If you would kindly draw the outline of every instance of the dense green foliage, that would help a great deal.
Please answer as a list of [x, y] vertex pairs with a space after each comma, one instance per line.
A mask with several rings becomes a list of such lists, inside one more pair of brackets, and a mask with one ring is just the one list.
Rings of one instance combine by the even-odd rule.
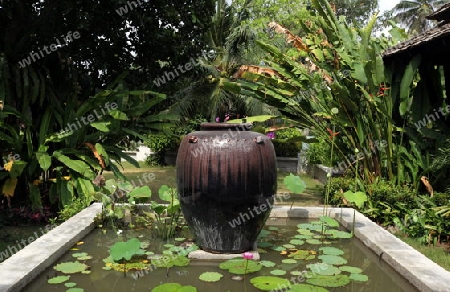
[[[78, 201], [89, 202], [93, 192], [92, 179], [104, 170], [111, 170], [121, 178], [120, 171], [113, 163], [125, 159], [137, 164], [121, 152], [134, 140], [144, 140], [149, 132], [162, 130], [170, 121], [179, 120], [175, 115], [156, 115], [167, 101], [164, 95], [151, 91], [134, 90], [155, 86], [151, 80], [161, 73], [161, 64], [174, 65], [196, 56], [208, 47], [204, 33], [208, 27], [214, 6], [212, 1], [187, 1], [168, 4], [164, 1], [143, 2], [139, 7], [129, 5], [129, 1], [80, 1], [72, 3], [61, 1], [53, 3], [46, 1], [3, 1], [0, 7], [0, 99], [1, 103], [0, 122], [0, 154], [9, 165], [0, 172], [0, 181], [10, 206], [13, 197], [16, 203], [31, 205], [36, 209], [41, 208], [43, 203], [63, 207], [69, 204], [78, 196], [87, 198]], [[69, 127], [72, 131], [62, 132]]]
[[416, 34], [421, 33], [429, 29], [436, 24], [432, 21], [426, 19], [426, 15], [427, 16], [444, 4], [448, 3], [450, 1], [446, 0], [402, 0], [391, 10], [394, 14], [394, 19], [400, 23], [404, 24], [408, 29], [410, 34]]

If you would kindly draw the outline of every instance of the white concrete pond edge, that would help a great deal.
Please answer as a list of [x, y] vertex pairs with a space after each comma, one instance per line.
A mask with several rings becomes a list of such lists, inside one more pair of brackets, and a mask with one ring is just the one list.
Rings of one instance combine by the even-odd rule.
[[[0, 292], [14, 292], [19, 291], [47, 268], [52, 265], [65, 253], [95, 228], [94, 219], [101, 211], [103, 206], [99, 203], [95, 203], [60, 225], [39, 238], [0, 264]], [[356, 211], [355, 224], [355, 236], [363, 243], [420, 291], [432, 292], [450, 292], [450, 273], [393, 235], [376, 224], [360, 213]], [[272, 218], [317, 218], [323, 215], [323, 207], [303, 207], [275, 206], [270, 214]], [[336, 219], [347, 229], [351, 231], [354, 211], [350, 208], [330, 208], [326, 209], [327, 215]]]

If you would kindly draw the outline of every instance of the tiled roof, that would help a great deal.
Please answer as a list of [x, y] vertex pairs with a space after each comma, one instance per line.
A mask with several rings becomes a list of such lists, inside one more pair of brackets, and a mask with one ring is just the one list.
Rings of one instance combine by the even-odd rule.
[[431, 41], [450, 36], [450, 22], [445, 24], [428, 30], [423, 33], [412, 38], [406, 41], [400, 43], [386, 50], [383, 54], [383, 58], [389, 57], [396, 54], [418, 47]]

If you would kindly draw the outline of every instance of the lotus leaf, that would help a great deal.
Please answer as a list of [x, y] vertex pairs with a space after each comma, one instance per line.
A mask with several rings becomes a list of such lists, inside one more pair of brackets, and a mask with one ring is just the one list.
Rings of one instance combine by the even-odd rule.
[[112, 260], [111, 256], [110, 256], [102, 260], [105, 262], [105, 267], [102, 268], [105, 270], [111, 270], [111, 269], [122, 272], [127, 272], [131, 270], [147, 270], [150, 266], [150, 264], [142, 262], [129, 262], [125, 264], [117, 263]]
[[260, 261], [260, 264], [265, 267], [274, 267], [275, 265], [275, 263], [271, 261], [263, 260], [264, 261]]
[[305, 241], [298, 239], [291, 239], [289, 243], [293, 245], [302, 245], [306, 242]]
[[296, 176], [291, 173], [290, 175], [285, 177], [283, 181], [284, 185], [291, 191], [296, 194], [300, 194], [306, 189], [306, 185], [304, 181], [298, 176]]
[[367, 195], [363, 192], [359, 191], [360, 192], [354, 192], [349, 190], [343, 194], [344, 198], [351, 203], [354, 203], [358, 208], [362, 208], [364, 204], [368, 199]]
[[309, 239], [313, 236], [311, 235], [305, 235], [297, 234], [299, 235], [295, 235], [294, 238], [301, 239]]
[[343, 253], [345, 252], [340, 249], [333, 247], [322, 247], [318, 249], [324, 253], [324, 254], [331, 255], [337, 255], [337, 256], [345, 254]]
[[352, 234], [351, 233], [339, 230], [329, 230], [328, 229], [327, 234], [330, 234], [332, 238], [339, 238], [343, 239], [348, 238], [352, 238]]
[[263, 231], [262, 229], [258, 237], [258, 238], [262, 238], [268, 236], [270, 233], [270, 231], [266, 230], [263, 229]]
[[306, 229], [301, 229], [297, 230], [299, 234], [308, 236], [312, 236], [314, 235], [310, 230]]
[[74, 262], [69, 262], [61, 263], [55, 266], [54, 269], [63, 273], [68, 274], [76, 273], [84, 271], [89, 267], [86, 264], [76, 261]]
[[350, 283], [350, 279], [347, 275], [339, 274], [337, 275], [332, 276], [322, 275], [314, 275], [310, 278], [305, 280], [307, 283], [323, 287], [341, 287], [346, 285]]
[[287, 264], [294, 264], [298, 262], [294, 259], [284, 259], [283, 258], [282, 263]]
[[70, 276], [57, 276], [52, 278], [51, 278], [46, 281], [50, 284], [59, 284], [67, 281], [68, 279], [69, 281]]
[[284, 292], [328, 292], [328, 290], [324, 288], [311, 285], [307, 284], [295, 284], [291, 286], [290, 289], [289, 289]]
[[226, 261], [219, 264], [219, 268], [226, 270], [233, 274], [247, 274], [255, 272], [261, 270], [262, 266], [262, 264], [258, 262], [254, 261], [248, 261], [244, 259], [240, 258], [234, 258], [236, 259], [231, 259]]
[[290, 244], [285, 244], [282, 246], [288, 249], [293, 249], [296, 247], [294, 245]]
[[195, 287], [191, 286], [182, 286], [181, 284], [177, 283], [166, 283], [156, 287], [151, 290], [153, 292], [197, 292], [197, 290]]
[[75, 253], [71, 255], [76, 258], [88, 256], [88, 253], [84, 252], [80, 253]]
[[308, 244], [317, 245], [323, 244], [322, 243], [320, 240], [316, 239], [307, 239], [306, 241]]
[[69, 289], [65, 291], [67, 292], [84, 292], [84, 289], [82, 288], [69, 288]]
[[73, 282], [66, 282], [68, 283], [64, 283], [64, 286], [68, 288], [71, 288], [76, 286], [77, 284]]
[[308, 265], [306, 266], [314, 273], [320, 275], [336, 275], [341, 273], [341, 269], [340, 271], [338, 268], [328, 264], [324, 263], [318, 263], [314, 264]]
[[286, 250], [286, 248], [282, 246], [276, 246], [271, 248], [274, 250], [277, 251], [282, 251]]
[[366, 282], [368, 281], [368, 277], [367, 275], [355, 273], [356, 274], [352, 274], [348, 277], [352, 280], [359, 282]]
[[269, 242], [261, 242], [257, 244], [259, 247], [269, 247], [273, 246], [273, 244]]
[[141, 244], [138, 238], [131, 238], [131, 239], [125, 242], [118, 242], [113, 245], [110, 249], [110, 254], [113, 260], [117, 262], [117, 261], [124, 260], [122, 259], [129, 261], [132, 257], [136, 255], [140, 255], [144, 253], [144, 251], [140, 248]]
[[311, 260], [315, 258], [316, 256], [316, 252], [311, 250], [299, 250], [295, 252], [289, 254], [288, 257], [291, 258], [299, 260]]
[[333, 218], [326, 216], [322, 216], [318, 218], [320, 219], [320, 221], [331, 227], [339, 227], [339, 222], [337, 221]]
[[332, 265], [343, 265], [347, 263], [347, 260], [339, 256], [333, 255], [321, 255], [317, 257], [322, 260], [325, 263]]
[[340, 270], [344, 272], [348, 272], [352, 274], [357, 274], [362, 273], [362, 269], [361, 269], [357, 267], [346, 266], [343, 266], [339, 267]]
[[152, 260], [152, 262], [156, 267], [165, 268], [169, 268], [175, 266], [181, 267], [189, 265], [190, 261], [189, 259], [184, 256], [177, 256], [171, 255], [173, 256], [167, 256], [157, 257]]
[[282, 288], [283, 287], [285, 288], [290, 286], [291, 285], [289, 281], [289, 280], [278, 277], [270, 276], [261, 276], [250, 279], [252, 280], [249, 281], [257, 288], [264, 291], [268, 291]]
[[277, 269], [275, 270], [270, 271], [270, 274], [278, 276], [283, 275], [287, 274], [286, 273], [286, 271]]
[[82, 261], [85, 260], [89, 260], [93, 258], [93, 257], [84, 252], [82, 253], [76, 253], [71, 256], [75, 257], [78, 260]]
[[220, 280], [223, 276], [223, 275], [217, 272], [203, 272], [199, 277], [200, 280], [207, 282], [216, 282]]
[[315, 220], [317, 221], [311, 221], [310, 224], [315, 225], [317, 225], [322, 226], [323, 222], [319, 220]]

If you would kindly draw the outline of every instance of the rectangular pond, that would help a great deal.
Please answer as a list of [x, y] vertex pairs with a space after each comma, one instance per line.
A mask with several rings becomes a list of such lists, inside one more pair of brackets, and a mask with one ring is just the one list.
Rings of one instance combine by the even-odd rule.
[[[351, 230], [355, 221], [354, 234], [356, 238], [348, 239], [348, 232], [343, 230], [329, 230], [324, 233], [338, 238], [333, 239], [317, 236], [318, 223], [299, 223], [298, 218], [316, 221], [325, 213], [322, 207], [295, 207], [275, 206], [259, 241], [259, 255], [262, 261], [249, 261], [249, 270], [259, 266], [253, 274], [235, 275], [231, 273], [243, 268], [245, 260], [241, 259], [236, 268], [236, 262], [225, 262], [192, 260], [186, 268], [186, 248], [192, 251], [192, 243], [182, 240], [166, 246], [149, 237], [146, 232], [135, 234], [131, 231], [124, 231], [119, 238], [113, 231], [102, 234], [95, 226], [94, 219], [103, 207], [97, 202], [30, 244], [0, 265], [0, 292], [29, 291], [67, 291], [71, 292], [88, 291], [149, 291], [163, 283], [177, 282], [189, 291], [188, 285], [199, 287], [198, 291], [260, 291], [252, 286], [265, 287], [264, 291], [285, 291], [282, 285], [273, 285], [273, 277], [280, 279], [298, 291], [305, 291], [305, 283], [327, 282], [328, 288], [318, 288], [312, 291], [434, 291], [450, 292], [450, 273], [433, 262], [358, 212], [348, 208], [328, 208], [325, 215], [336, 219], [347, 230]], [[128, 271], [126, 276], [121, 272], [111, 270], [113, 263], [104, 263], [109, 247], [118, 241], [135, 237], [146, 253], [155, 253], [139, 257], [141, 267], [147, 265], [147, 270]], [[65, 274], [54, 269], [55, 264], [78, 261], [74, 271], [86, 273]], [[329, 273], [336, 274], [348, 283], [343, 288], [331, 285], [322, 276]], [[148, 264], [157, 262], [174, 263], [163, 259], [175, 259], [170, 253], [184, 256], [184, 260], [175, 260], [176, 264], [169, 268], [152, 266], [148, 269]], [[46, 280], [57, 276], [66, 276], [66, 283], [49, 285]], [[64, 268], [74, 269], [72, 264]], [[330, 245], [323, 241], [332, 241]], [[77, 245], [81, 240], [83, 244]]]
[[[164, 242], [148, 237], [149, 232], [144, 230], [138, 231], [124, 231], [119, 237], [113, 230], [103, 234], [102, 230], [96, 229], [82, 240], [83, 244], [76, 245], [25, 288], [23, 292], [69, 291], [64, 284], [47, 284], [48, 279], [65, 274], [54, 269], [55, 264], [76, 261], [74, 256], [78, 256], [78, 261], [89, 266], [87, 274], [78, 273], [70, 274], [70, 278], [64, 283], [76, 283], [76, 288], [82, 288], [86, 291], [149, 291], [164, 283], [178, 283], [184, 286], [194, 286], [199, 291], [261, 291], [250, 284], [250, 279], [260, 276], [276, 277], [288, 280], [292, 285], [309, 282], [318, 273], [328, 275], [333, 274], [351, 276], [356, 274], [363, 278], [367, 275], [368, 281], [356, 280], [351, 280], [344, 287], [330, 288], [321, 291], [373, 291], [394, 292], [403, 291], [408, 292], [419, 291], [357, 239], [353, 238], [345, 238], [329, 240], [323, 240], [312, 235], [321, 225], [317, 220], [278, 218], [270, 218], [267, 223], [258, 240], [258, 244], [261, 261], [264, 265], [259, 271], [245, 275], [236, 275], [219, 267], [220, 261], [191, 260], [188, 266], [175, 266], [168, 268], [161, 267], [155, 269], [138, 271], [130, 269], [125, 276], [123, 272], [104, 269], [109, 265], [104, 262], [109, 255], [109, 248], [118, 241], [126, 241], [131, 238], [139, 238], [148, 253], [150, 251], [156, 254], [169, 254], [174, 251], [174, 246], [186, 246], [189, 242], [178, 241]], [[218, 282], [206, 282], [199, 279], [200, 275], [206, 272], [215, 272], [224, 275]], [[326, 255], [323, 248], [330, 253], [328, 261], [336, 261], [320, 267], [323, 262], [319, 257]], [[283, 285], [276, 287], [282, 292]], [[150, 262], [153, 255], [148, 255]], [[141, 257], [143, 263], [146, 257]], [[335, 262], [343, 259], [345, 262]], [[342, 236], [346, 236], [344, 230]]]

